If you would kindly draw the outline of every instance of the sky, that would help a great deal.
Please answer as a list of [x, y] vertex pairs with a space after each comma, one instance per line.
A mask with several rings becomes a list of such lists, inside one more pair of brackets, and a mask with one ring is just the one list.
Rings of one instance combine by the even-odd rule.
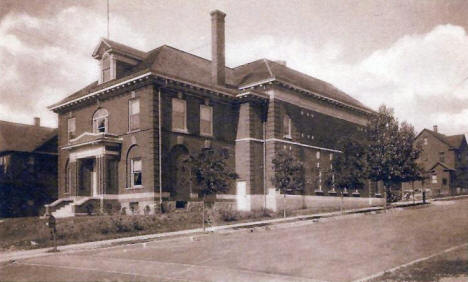
[[[417, 131], [437, 125], [442, 134], [468, 133], [468, 1], [394, 0], [286, 0], [243, 0], [231, 1], [187, 0], [109, 0], [110, 39], [144, 51], [148, 51], [164, 44], [210, 59], [210, 11], [217, 9], [226, 12], [226, 65], [233, 67], [261, 58], [286, 61], [289, 67], [326, 81], [349, 94], [375, 110], [382, 104], [393, 108], [397, 119], [413, 124]], [[32, 124], [35, 116], [40, 117], [42, 125], [57, 126], [57, 116], [46, 108], [96, 80], [99, 74], [98, 63], [91, 55], [99, 40], [107, 34], [107, 0], [0, 0], [0, 120]]]

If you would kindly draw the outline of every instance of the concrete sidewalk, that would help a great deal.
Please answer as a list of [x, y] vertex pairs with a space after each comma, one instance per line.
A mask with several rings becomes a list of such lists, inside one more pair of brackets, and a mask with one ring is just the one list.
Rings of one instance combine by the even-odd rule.
[[[261, 226], [284, 224], [288, 224], [301, 221], [333, 217], [352, 214], [382, 211], [384, 207], [370, 207], [364, 208], [333, 212], [312, 214], [308, 215], [302, 215], [290, 217], [265, 220], [209, 227], [206, 228], [206, 232], [212, 232], [224, 230], [233, 232], [240, 229], [253, 228]], [[180, 237], [191, 235], [196, 235], [203, 234], [202, 228], [184, 230], [178, 231], [144, 235], [105, 240], [74, 244], [58, 246], [59, 251], [63, 252], [78, 251], [89, 249], [93, 249], [128, 243], [134, 243], [142, 241]], [[46, 248], [0, 253], [0, 263], [26, 258], [50, 255], [50, 251], [52, 247]], [[414, 205], [412, 201], [410, 202], [393, 203], [390, 207], [406, 207], [410, 206], [421, 205], [422, 201], [417, 201]]]

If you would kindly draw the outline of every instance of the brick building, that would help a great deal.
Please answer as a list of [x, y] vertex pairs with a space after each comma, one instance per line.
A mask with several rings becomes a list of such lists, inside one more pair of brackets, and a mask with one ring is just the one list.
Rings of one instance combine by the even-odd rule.
[[40, 127], [40, 119], [35, 117], [35, 125], [30, 125], [0, 121], [0, 217], [21, 216], [29, 216], [38, 215], [40, 209], [47, 203], [57, 198], [57, 128]]
[[[372, 111], [353, 98], [327, 83], [287, 67], [285, 63], [262, 59], [233, 68], [225, 67], [224, 13], [214, 10], [211, 14], [212, 26], [212, 61], [207, 60], [186, 52], [164, 45], [148, 52], [143, 52], [103, 38], [93, 52], [93, 57], [101, 63], [100, 79], [49, 108], [59, 115], [59, 200], [48, 207], [59, 215], [84, 212], [84, 206], [93, 202], [106, 209], [117, 206], [127, 211], [152, 212], [160, 201], [177, 201], [184, 203], [198, 198], [197, 188], [192, 184], [188, 169], [182, 160], [206, 146], [225, 149], [231, 154], [230, 162], [240, 177], [229, 193], [216, 197], [236, 201], [239, 209], [263, 208], [267, 203], [267, 197], [275, 194], [271, 183], [272, 171], [271, 161], [277, 150], [294, 150], [306, 165], [306, 193], [310, 195], [337, 195], [326, 187], [325, 182], [334, 154], [339, 153], [336, 143], [340, 137], [361, 134]], [[360, 195], [369, 196], [366, 188]]]
[[[466, 138], [464, 134], [447, 136], [438, 132], [438, 127], [434, 126], [433, 130], [425, 129], [420, 132], [416, 138], [416, 142], [421, 144], [423, 150], [418, 160], [424, 170], [426, 179], [422, 182], [414, 182], [415, 189], [426, 189], [433, 196], [454, 195], [464, 193], [468, 193], [468, 148]], [[412, 183], [403, 183], [403, 189], [408, 191], [413, 189]]]

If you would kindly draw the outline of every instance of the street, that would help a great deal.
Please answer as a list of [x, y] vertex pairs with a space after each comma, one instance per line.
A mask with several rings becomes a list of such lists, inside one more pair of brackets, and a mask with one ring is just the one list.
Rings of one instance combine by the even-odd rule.
[[80, 281], [263, 281], [351, 281], [371, 276], [375, 274], [442, 251], [452, 247], [464, 244], [468, 241], [468, 199], [463, 200], [435, 202], [429, 206], [390, 210], [386, 213], [353, 215], [289, 224], [240, 230], [235, 232], [203, 235], [113, 247], [101, 249], [53, 254], [47, 256], [25, 259], [0, 265], [0, 280], [5, 281], [13, 280], [30, 281], [56, 280]]

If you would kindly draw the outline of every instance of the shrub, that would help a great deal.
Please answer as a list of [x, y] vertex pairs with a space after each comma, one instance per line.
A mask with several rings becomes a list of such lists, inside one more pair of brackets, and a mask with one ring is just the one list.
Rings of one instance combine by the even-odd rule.
[[115, 228], [116, 232], [120, 233], [124, 232], [128, 232], [132, 230], [129, 223], [128, 218], [124, 219], [120, 216], [117, 218], [111, 217], [111, 221], [113, 225]]
[[133, 217], [132, 220], [133, 229], [137, 231], [141, 231], [145, 229], [144, 224], [141, 223], [139, 219], [139, 217]]
[[231, 205], [227, 205], [229, 206], [224, 206], [218, 209], [217, 212], [222, 220], [226, 222], [235, 221], [239, 219], [240, 217], [240, 213], [237, 211], [233, 209]]

